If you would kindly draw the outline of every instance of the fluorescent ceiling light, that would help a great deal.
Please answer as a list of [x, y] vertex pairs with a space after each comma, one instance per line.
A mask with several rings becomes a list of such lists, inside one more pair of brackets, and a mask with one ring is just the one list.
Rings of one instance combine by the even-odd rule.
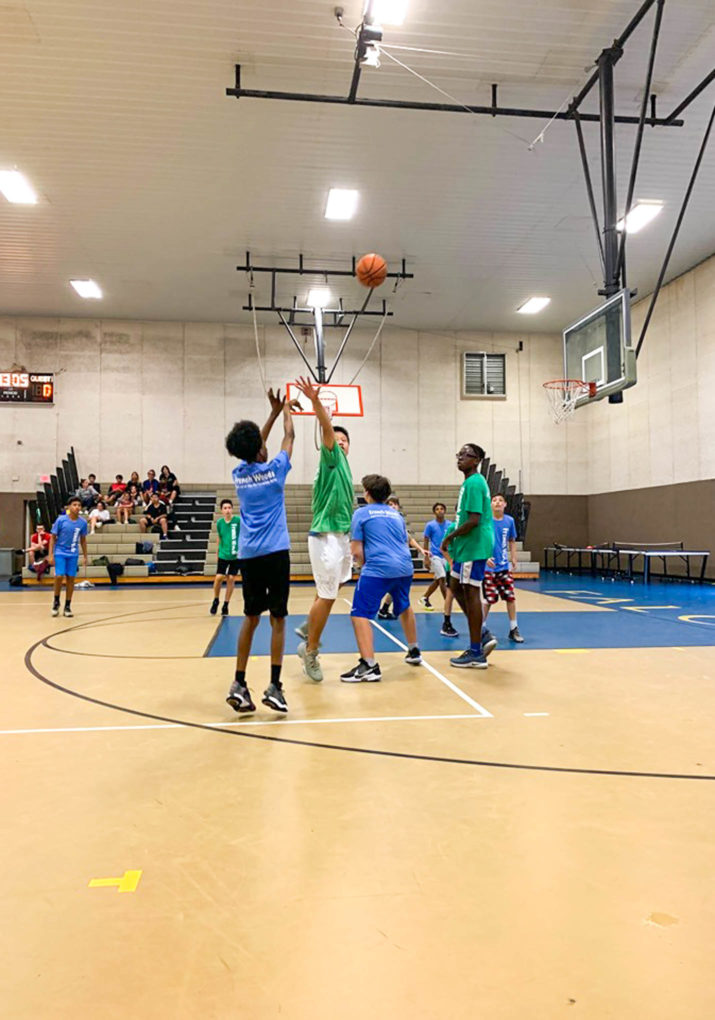
[[94, 280], [89, 279], [85, 280], [71, 280], [70, 283], [80, 297], [87, 299], [91, 298], [98, 299], [102, 298], [102, 291]]
[[359, 196], [359, 192], [356, 190], [336, 188], [330, 188], [325, 213], [325, 218], [335, 220], [348, 220], [352, 218], [356, 212]]
[[541, 297], [535, 296], [530, 298], [519, 307], [517, 308], [517, 312], [521, 314], [536, 314], [548, 306], [551, 300], [549, 297]]
[[332, 298], [330, 290], [326, 288], [313, 288], [308, 292], [307, 305], [311, 308], [324, 308], [328, 306]]
[[373, 21], [381, 25], [400, 25], [404, 22], [407, 10], [408, 0], [373, 0], [372, 7], [372, 11]]
[[0, 172], [0, 190], [7, 200], [12, 203], [23, 204], [36, 204], [38, 200], [37, 195], [27, 179], [19, 171], [13, 170], [10, 171], [4, 170]]
[[623, 231], [625, 226], [626, 231], [630, 234], [638, 232], [661, 212], [663, 205], [662, 201], [657, 201], [639, 200], [632, 208], [627, 217], [617, 222], [617, 230]]

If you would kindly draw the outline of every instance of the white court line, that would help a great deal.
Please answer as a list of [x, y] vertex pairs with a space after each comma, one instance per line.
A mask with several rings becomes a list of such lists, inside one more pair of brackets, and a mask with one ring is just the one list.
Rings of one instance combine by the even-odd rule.
[[[401, 721], [424, 721], [485, 718], [490, 715], [481, 716], [470, 713], [455, 715], [434, 715], [342, 718], [326, 719], [289, 719], [283, 718], [272, 720], [245, 719], [240, 721], [199, 723], [202, 727], [219, 728], [254, 726], [274, 726], [352, 723], [367, 723]], [[16, 735], [65, 733], [183, 729], [194, 728], [184, 723], [166, 723], [164, 724], [147, 724], [102, 726], [12, 729], [0, 730], [0, 735]], [[197, 720], [188, 720], [189, 724]]]
[[[493, 718], [492, 714], [463, 691], [455, 684], [430, 665], [423, 656], [422, 665], [434, 676], [473, 708], [483, 717]], [[409, 651], [408, 647], [388, 631], [381, 626], [376, 621], [370, 620], [371, 624], [384, 635], [406, 652]], [[343, 598], [343, 601], [350, 606], [352, 605], [348, 600]]]
[[544, 712], [531, 712], [522, 714], [526, 717], [545, 717], [550, 715], [550, 713]]

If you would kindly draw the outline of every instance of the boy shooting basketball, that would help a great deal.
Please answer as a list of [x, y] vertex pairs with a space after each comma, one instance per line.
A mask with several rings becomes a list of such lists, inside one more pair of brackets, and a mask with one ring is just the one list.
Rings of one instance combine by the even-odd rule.
[[318, 656], [321, 635], [325, 627], [341, 584], [349, 580], [352, 574], [349, 533], [351, 525], [354, 497], [352, 476], [348, 461], [350, 443], [348, 433], [344, 428], [334, 425], [319, 396], [320, 387], [303, 377], [296, 381], [297, 388], [311, 403], [321, 429], [320, 459], [312, 497], [312, 518], [308, 541], [310, 561], [317, 592], [307, 620], [296, 632], [305, 639], [298, 645], [297, 653], [301, 659], [306, 676], [316, 682], [322, 681], [323, 675]]
[[514, 519], [505, 513], [506, 501], [503, 495], [496, 494], [491, 501], [493, 515], [494, 545], [493, 553], [486, 563], [483, 585], [483, 593], [485, 604], [485, 621], [491, 607], [501, 598], [505, 601], [509, 620], [509, 640], [516, 643], [524, 643], [517, 624], [516, 605], [513, 578], [509, 568], [515, 572], [517, 567], [516, 542], [517, 533]]
[[487, 559], [492, 555], [494, 542], [490, 496], [486, 481], [477, 469], [485, 455], [483, 449], [476, 444], [466, 443], [457, 454], [457, 467], [464, 476], [458, 499], [456, 527], [443, 538], [440, 548], [443, 553], [449, 553], [453, 561], [450, 574], [450, 586], [468, 621], [470, 640], [470, 647], [459, 656], [449, 659], [452, 665], [459, 668], [487, 668], [488, 664], [482, 645], [482, 616], [481, 587]]

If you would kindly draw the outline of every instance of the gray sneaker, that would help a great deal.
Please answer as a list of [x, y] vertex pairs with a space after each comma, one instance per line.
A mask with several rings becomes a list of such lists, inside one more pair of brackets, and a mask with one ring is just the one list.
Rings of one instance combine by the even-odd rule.
[[263, 704], [277, 711], [285, 713], [289, 710], [283, 692], [282, 687], [275, 684], [271, 683], [265, 691], [262, 700]]
[[[307, 620], [298, 626], [299, 627], [294, 628], [294, 632], [303, 642], [307, 642], [308, 636], [308, 622]], [[320, 648], [323, 642], [319, 642], [318, 647]]]
[[318, 653], [307, 650], [306, 641], [301, 641], [297, 648], [297, 653], [302, 662], [304, 674], [314, 682], [322, 682], [323, 676], [322, 670], [318, 660]]

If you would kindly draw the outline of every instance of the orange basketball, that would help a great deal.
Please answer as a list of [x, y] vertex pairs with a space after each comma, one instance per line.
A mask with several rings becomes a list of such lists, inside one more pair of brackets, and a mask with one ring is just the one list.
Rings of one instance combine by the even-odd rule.
[[387, 274], [387, 264], [383, 257], [378, 254], [370, 253], [361, 257], [357, 263], [355, 273], [357, 278], [361, 284], [369, 288], [377, 287], [383, 283]]

